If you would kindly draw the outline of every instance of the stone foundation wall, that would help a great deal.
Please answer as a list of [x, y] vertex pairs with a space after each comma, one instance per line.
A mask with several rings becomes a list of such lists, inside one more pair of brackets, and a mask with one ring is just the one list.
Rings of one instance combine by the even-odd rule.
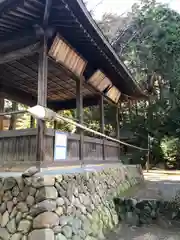
[[32, 169], [23, 174], [22, 177], [11, 177], [1, 178], [0, 183], [0, 239], [5, 240], [68, 240], [88, 240], [103, 239], [105, 233], [118, 224], [118, 216], [113, 199], [132, 186], [141, 182], [143, 178], [138, 167], [119, 165], [113, 168], [107, 168], [99, 172], [92, 172], [81, 174], [62, 175], [56, 176], [42, 175], [41, 173], [37, 173], [36, 169]]
[[174, 226], [178, 225], [179, 228], [180, 226], [180, 209], [179, 204], [176, 203], [176, 201], [169, 201], [161, 199], [147, 200], [132, 198], [127, 199], [121, 198], [115, 198], [116, 211], [118, 214], [118, 218], [132, 226], [140, 226], [144, 224], [156, 224], [160, 225], [165, 219], [169, 226]]

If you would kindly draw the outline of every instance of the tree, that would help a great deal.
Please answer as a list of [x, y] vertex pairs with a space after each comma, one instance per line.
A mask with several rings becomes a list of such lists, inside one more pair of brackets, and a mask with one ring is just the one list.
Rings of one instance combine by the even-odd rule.
[[[137, 103], [137, 108], [131, 107], [131, 118], [125, 117], [124, 125], [136, 133], [137, 139], [136, 143], [147, 148], [147, 135], [149, 134], [154, 138], [154, 142], [152, 146], [152, 162], [155, 163], [162, 161], [163, 151], [161, 143], [166, 136], [169, 138], [174, 137], [179, 141], [180, 123], [179, 113], [180, 109], [180, 67], [179, 69], [180, 61], [180, 15], [176, 12], [172, 10], [166, 5], [159, 4], [153, 0], [141, 1], [141, 4], [135, 4], [130, 12], [125, 16], [104, 15], [102, 20], [99, 25], [111, 43], [119, 57], [127, 64], [135, 78], [150, 96], [149, 101]], [[124, 104], [124, 112], [125, 116], [129, 115], [126, 104]]]

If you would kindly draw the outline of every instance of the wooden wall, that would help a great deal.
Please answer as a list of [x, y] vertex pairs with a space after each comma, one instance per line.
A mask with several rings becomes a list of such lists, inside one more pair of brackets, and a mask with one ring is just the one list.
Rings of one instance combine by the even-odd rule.
[[[20, 166], [33, 166], [36, 162], [36, 141], [37, 129], [26, 129], [23, 130], [0, 131], [0, 168], [4, 167], [11, 168]], [[105, 161], [102, 156], [103, 156], [102, 152], [103, 146], [103, 141], [100, 139], [84, 136], [84, 163], [92, 164], [97, 162], [110, 161], [119, 161], [118, 152], [118, 144], [108, 141], [104, 141], [105, 147]], [[75, 162], [80, 164], [79, 157], [79, 148], [80, 136], [76, 134], [68, 134], [68, 149], [67, 160], [63, 161], [64, 164]], [[44, 163], [47, 165], [53, 163], [54, 143], [54, 133], [55, 133], [53, 129], [47, 129], [45, 142], [46, 148], [45, 159]], [[56, 161], [56, 163], [60, 163], [60, 161]]]

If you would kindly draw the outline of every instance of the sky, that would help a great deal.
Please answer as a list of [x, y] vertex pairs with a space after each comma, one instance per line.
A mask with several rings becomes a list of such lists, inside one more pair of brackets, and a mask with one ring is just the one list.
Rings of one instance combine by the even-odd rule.
[[[94, 17], [97, 19], [101, 19], [102, 15], [105, 13], [110, 13], [110, 12], [118, 14], [122, 14], [126, 12], [131, 9], [131, 6], [135, 3], [139, 1], [137, 0], [88, 0], [88, 8], [89, 10], [93, 10]], [[169, 4], [170, 7], [175, 10], [179, 12], [180, 12], [180, 0], [158, 0], [158, 2]], [[96, 4], [101, 3], [98, 5]]]

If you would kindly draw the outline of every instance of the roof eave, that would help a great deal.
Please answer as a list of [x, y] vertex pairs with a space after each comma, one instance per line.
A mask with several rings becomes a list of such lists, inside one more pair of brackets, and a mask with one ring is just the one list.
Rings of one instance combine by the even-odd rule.
[[[88, 27], [93, 27], [96, 32], [98, 36], [95, 37], [99, 37], [103, 43], [104, 44], [100, 46], [106, 49], [103, 50], [108, 50], [111, 56], [112, 63], [113, 62], [117, 62], [118, 67], [120, 68], [118, 72], [123, 78], [126, 83], [132, 85], [132, 88], [133, 92], [135, 87], [137, 92], [139, 96], [142, 95], [144, 96], [144, 94], [139, 87], [137, 83], [130, 72], [126, 66], [120, 59], [113, 48], [110, 44], [106, 37], [103, 34], [101, 30], [87, 9], [85, 5], [82, 1], [83, 0], [76, 0], [81, 10], [86, 17], [89, 22], [89, 24], [92, 25]], [[115, 85], [118, 87], [118, 84]], [[68, 0], [66, 1], [70, 1], [72, 0]], [[75, 1], [74, 2], [75, 4]]]

